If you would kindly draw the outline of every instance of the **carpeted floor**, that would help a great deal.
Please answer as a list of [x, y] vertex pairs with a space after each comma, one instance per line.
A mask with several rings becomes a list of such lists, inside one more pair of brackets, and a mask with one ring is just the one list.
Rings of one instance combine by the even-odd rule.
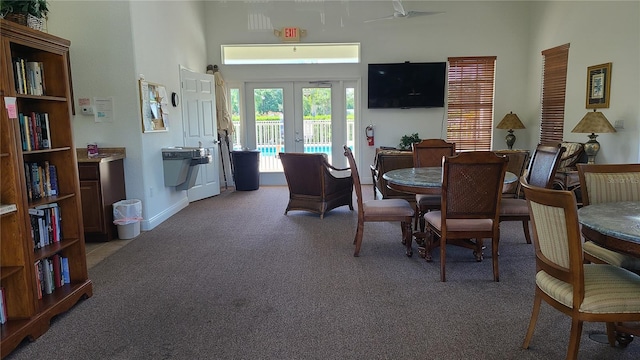
[[[477, 263], [468, 249], [448, 247], [447, 283], [439, 282], [439, 262], [427, 263], [416, 255], [408, 259], [400, 242], [400, 226], [395, 223], [367, 223], [360, 258], [352, 257], [357, 215], [344, 207], [333, 210], [321, 220], [318, 215], [295, 211], [283, 216], [288, 198], [287, 187], [263, 187], [251, 192], [227, 191], [218, 196], [195, 202], [154, 229], [143, 234], [90, 269], [89, 274], [94, 283], [94, 295], [53, 321], [49, 331], [32, 343], [26, 343], [7, 358], [12, 359], [94, 359], [564, 359], [568, 343], [570, 319], [544, 303], [530, 350], [520, 349], [530, 317], [534, 287], [533, 246], [525, 243], [520, 223], [502, 223], [499, 284], [492, 281], [490, 249], [485, 250], [485, 261]], [[604, 332], [604, 324], [585, 323], [579, 359], [640, 359], [640, 345], [637, 339], [625, 349], [595, 342], [587, 335]], [[367, 185], [364, 196], [372, 198]]]

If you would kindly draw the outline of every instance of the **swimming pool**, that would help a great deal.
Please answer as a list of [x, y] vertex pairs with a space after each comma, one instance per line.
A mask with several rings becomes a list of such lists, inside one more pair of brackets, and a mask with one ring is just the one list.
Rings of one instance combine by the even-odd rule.
[[[261, 152], [261, 156], [276, 156], [280, 152], [285, 152], [285, 147], [282, 145], [260, 145], [256, 148]], [[322, 145], [323, 144], [314, 145], [308, 144], [310, 145], [304, 145], [305, 153], [324, 153], [330, 156], [331, 152], [331, 146], [326, 144]]]

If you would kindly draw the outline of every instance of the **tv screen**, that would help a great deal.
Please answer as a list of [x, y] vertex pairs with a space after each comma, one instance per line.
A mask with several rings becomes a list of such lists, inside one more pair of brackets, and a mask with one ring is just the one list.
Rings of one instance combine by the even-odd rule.
[[446, 62], [418, 63], [408, 63], [368, 64], [368, 108], [372, 109], [381, 108], [417, 108], [444, 107], [446, 68]]

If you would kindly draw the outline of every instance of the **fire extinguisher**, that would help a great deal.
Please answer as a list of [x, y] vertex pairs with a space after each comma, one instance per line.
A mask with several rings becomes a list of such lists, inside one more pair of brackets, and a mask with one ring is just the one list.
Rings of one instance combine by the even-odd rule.
[[374, 146], [374, 128], [373, 124], [371, 124], [366, 127], [365, 132], [367, 140], [368, 146]]

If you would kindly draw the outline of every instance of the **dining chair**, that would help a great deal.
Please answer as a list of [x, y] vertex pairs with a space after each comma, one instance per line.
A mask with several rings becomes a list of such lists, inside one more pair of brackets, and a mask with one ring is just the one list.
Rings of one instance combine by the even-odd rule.
[[[451, 143], [441, 139], [424, 139], [417, 143], [412, 144], [413, 159], [414, 167], [442, 167], [443, 156], [451, 156], [455, 155], [455, 143]], [[441, 203], [441, 195], [415, 194], [416, 203], [414, 228], [418, 230], [418, 225], [421, 232], [424, 232], [425, 226], [423, 215], [427, 212], [433, 210], [439, 210]]]
[[[577, 164], [583, 206], [608, 202], [629, 201], [640, 201], [640, 164]], [[585, 260], [594, 263], [606, 263], [622, 267], [640, 274], [640, 259], [631, 256], [607, 249], [587, 239], [583, 244]]]
[[[506, 171], [515, 174], [518, 178], [523, 175], [527, 167], [530, 154], [530, 150], [496, 150], [495, 153], [501, 156], [503, 155], [508, 157], [509, 159]], [[516, 182], [505, 184], [502, 191], [502, 198], [521, 198], [520, 182], [516, 180]]]
[[359, 256], [364, 230], [364, 222], [386, 222], [399, 221], [401, 225], [402, 235], [402, 243], [406, 246], [406, 256], [412, 256], [412, 235], [411, 226], [414, 213], [414, 209], [406, 199], [385, 199], [363, 200], [361, 184], [356, 163], [351, 150], [348, 146], [344, 145], [344, 154], [347, 158], [350, 167], [357, 199], [358, 224], [354, 241], [355, 246], [354, 253], [355, 257]]
[[[561, 157], [565, 150], [565, 148], [559, 146], [543, 145], [538, 144], [532, 156], [525, 176], [528, 183], [535, 186], [546, 188], [551, 188], [559, 163]], [[519, 198], [502, 198], [500, 205], [500, 222], [507, 221], [520, 221], [522, 224], [526, 242], [531, 245], [531, 239], [529, 227], [529, 210], [525, 199]]]
[[[424, 216], [427, 226], [427, 253], [437, 246], [439, 241], [440, 252], [441, 282], [446, 281], [445, 265], [446, 259], [446, 243], [472, 248], [478, 262], [482, 259], [483, 239], [492, 238], [492, 260], [494, 281], [499, 281], [498, 257], [499, 231], [499, 206], [504, 178], [508, 159], [489, 151], [475, 151], [473, 152], [464, 152], [454, 156], [444, 158], [443, 171], [441, 210], [427, 212]], [[429, 254], [427, 259], [431, 258]]]
[[608, 343], [615, 347], [615, 330], [614, 323], [640, 321], [640, 276], [616, 266], [605, 264], [583, 264], [582, 247], [575, 194], [571, 191], [547, 189], [530, 185], [522, 178], [522, 186], [530, 209], [536, 258], [535, 293], [533, 308], [527, 332], [522, 347], [526, 350], [530, 344], [534, 331], [542, 300], [571, 318], [570, 336], [566, 359], [577, 359], [583, 325], [584, 321], [606, 323]]
[[338, 207], [346, 205], [353, 211], [353, 181], [351, 176], [341, 176], [337, 174], [350, 169], [336, 168], [329, 164], [324, 153], [286, 153], [280, 152], [279, 157], [283, 166], [285, 176], [289, 190], [289, 201], [284, 213], [286, 215], [291, 210], [300, 210], [318, 213], [322, 219], [326, 212]]

